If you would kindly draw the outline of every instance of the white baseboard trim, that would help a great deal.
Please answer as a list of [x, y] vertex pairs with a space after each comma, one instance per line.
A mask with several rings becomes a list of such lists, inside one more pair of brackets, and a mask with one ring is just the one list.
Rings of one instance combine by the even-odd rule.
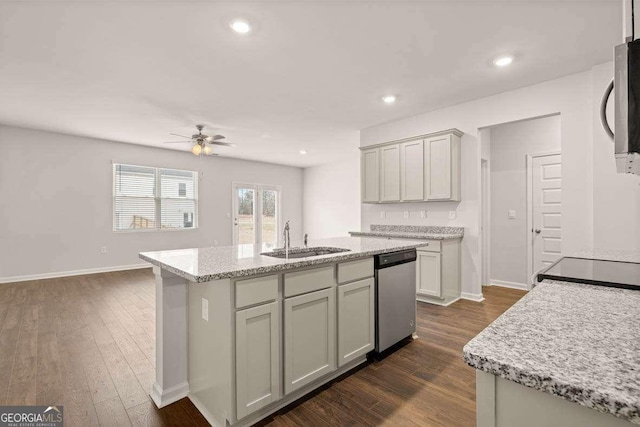
[[176, 385], [166, 389], [162, 389], [158, 384], [154, 382], [150, 396], [157, 407], [161, 408], [188, 396], [189, 390], [189, 384], [186, 380]]
[[444, 301], [446, 300], [440, 301], [438, 301], [430, 299], [422, 298], [419, 294], [416, 301], [427, 304], [431, 304], [446, 307], [461, 299], [460, 297], [458, 298], [453, 299], [447, 302]]
[[463, 299], [477, 302], [481, 302], [485, 299], [482, 293], [475, 294], [466, 292], [462, 292], [461, 295], [461, 299]]
[[150, 268], [152, 264], [146, 263], [141, 264], [137, 264], [121, 266], [103, 267], [79, 270], [58, 272], [46, 273], [30, 275], [8, 277], [0, 278], [0, 284], [7, 283], [28, 281], [64, 277], [91, 274], [139, 269]]
[[529, 286], [526, 284], [515, 282], [514, 282], [495, 280], [491, 279], [491, 284], [492, 286], [496, 286], [508, 288], [523, 290], [529, 290]]

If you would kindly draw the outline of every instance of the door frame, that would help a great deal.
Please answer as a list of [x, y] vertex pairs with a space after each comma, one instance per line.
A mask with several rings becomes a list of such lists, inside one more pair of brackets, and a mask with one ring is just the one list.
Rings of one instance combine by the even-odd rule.
[[480, 158], [480, 184], [481, 188], [480, 223], [480, 243], [482, 256], [481, 257], [481, 286], [491, 286], [491, 247], [490, 243], [491, 223], [491, 166], [490, 159]]
[[[262, 244], [262, 224], [260, 219], [262, 214], [262, 204], [259, 196], [261, 191], [268, 190], [277, 191], [279, 196], [277, 201], [276, 210], [276, 235], [281, 226], [282, 210], [282, 187], [278, 185], [262, 184], [233, 181], [231, 185], [232, 209], [232, 215], [231, 219], [232, 229], [232, 245], [238, 245], [237, 238], [237, 232], [235, 222], [235, 217], [238, 211], [237, 200], [237, 188], [243, 188], [252, 189], [255, 191], [254, 210], [254, 214], [256, 218], [255, 226], [256, 240], [255, 244]], [[275, 242], [279, 242], [278, 238]]]
[[527, 235], [527, 286], [530, 291], [533, 281], [533, 258], [534, 254], [533, 249], [534, 240], [533, 239], [533, 162], [534, 158], [547, 157], [557, 155], [561, 155], [561, 151], [556, 151], [552, 152], [546, 152], [526, 155], [526, 168], [527, 190], [527, 227], [526, 231]]

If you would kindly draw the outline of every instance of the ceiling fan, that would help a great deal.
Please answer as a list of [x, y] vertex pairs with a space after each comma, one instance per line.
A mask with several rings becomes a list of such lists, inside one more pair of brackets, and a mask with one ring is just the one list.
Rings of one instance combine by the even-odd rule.
[[191, 151], [195, 155], [201, 155], [201, 154], [217, 156], [219, 154], [214, 154], [211, 145], [227, 146], [232, 147], [236, 145], [220, 141], [226, 137], [218, 134], [210, 136], [202, 133], [205, 125], [199, 124], [196, 126], [198, 133], [192, 135], [191, 137], [172, 133], [170, 135], [188, 139], [181, 141], [169, 141], [164, 143], [183, 143], [190, 142], [194, 144]]

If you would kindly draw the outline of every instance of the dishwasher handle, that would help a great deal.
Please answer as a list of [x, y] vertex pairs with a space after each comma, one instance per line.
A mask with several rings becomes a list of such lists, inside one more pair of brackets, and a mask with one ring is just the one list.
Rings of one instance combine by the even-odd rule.
[[409, 250], [405, 250], [377, 255], [374, 258], [374, 266], [376, 270], [392, 267], [398, 265], [416, 261], [417, 257], [416, 251], [414, 248]]

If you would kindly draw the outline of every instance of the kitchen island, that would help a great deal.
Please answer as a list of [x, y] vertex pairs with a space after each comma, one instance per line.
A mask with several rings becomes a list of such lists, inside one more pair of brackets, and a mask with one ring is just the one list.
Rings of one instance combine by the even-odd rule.
[[156, 377], [151, 396], [159, 408], [187, 396], [212, 425], [250, 425], [364, 362], [375, 344], [373, 255], [421, 247], [424, 241], [346, 237], [308, 241], [308, 247], [322, 253], [338, 248], [345, 251], [300, 258], [299, 249], [292, 249], [289, 260], [263, 255], [274, 250], [272, 246], [244, 245], [140, 253], [140, 258], [153, 264], [156, 277]]
[[463, 354], [465, 361], [477, 370], [477, 427], [523, 426], [622, 426], [640, 423], [640, 329], [637, 324], [640, 317], [640, 291], [629, 290], [557, 281], [543, 281], [464, 347]]

